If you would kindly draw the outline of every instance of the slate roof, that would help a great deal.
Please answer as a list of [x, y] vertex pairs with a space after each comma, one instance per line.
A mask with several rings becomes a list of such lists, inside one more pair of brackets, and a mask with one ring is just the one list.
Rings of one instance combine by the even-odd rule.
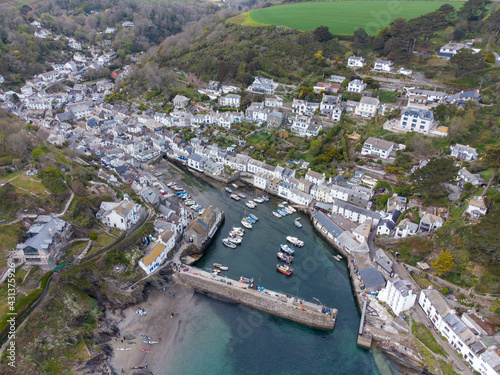
[[327, 216], [323, 213], [323, 212], [319, 211], [314, 215], [314, 219], [315, 219], [329, 232], [335, 237], [336, 237], [340, 236], [343, 232], [343, 230], [337, 225]]

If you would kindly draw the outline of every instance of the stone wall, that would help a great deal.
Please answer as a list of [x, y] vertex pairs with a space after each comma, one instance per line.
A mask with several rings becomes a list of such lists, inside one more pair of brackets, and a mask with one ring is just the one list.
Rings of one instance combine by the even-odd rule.
[[205, 278], [188, 273], [177, 273], [175, 277], [199, 291], [211, 293], [236, 302], [241, 303], [259, 310], [314, 328], [329, 330], [333, 330], [335, 324], [337, 313], [335, 308], [332, 315], [327, 315], [316, 310], [314, 311], [308, 310], [299, 305], [292, 304], [264, 294], [256, 290], [239, 288], [235, 286], [231, 286], [221, 282]]

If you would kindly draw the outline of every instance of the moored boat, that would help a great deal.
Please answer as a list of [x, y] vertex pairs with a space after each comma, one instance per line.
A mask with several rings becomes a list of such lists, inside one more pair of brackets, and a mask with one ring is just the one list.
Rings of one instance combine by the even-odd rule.
[[185, 204], [188, 206], [191, 206], [195, 204], [196, 202], [193, 200], [186, 200]]
[[233, 227], [232, 230], [232, 232], [236, 232], [239, 235], [243, 236], [245, 231], [244, 230], [243, 228], [239, 227]]
[[285, 265], [277, 264], [276, 267], [277, 271], [284, 274], [288, 276], [292, 275], [293, 271], [293, 270], [289, 265]]
[[337, 255], [333, 255], [332, 258], [337, 261], [340, 261], [342, 259]]
[[277, 252], [277, 257], [281, 260], [287, 263], [291, 263], [293, 261], [294, 257], [290, 255], [288, 255], [282, 252]]
[[252, 278], [248, 278], [241, 276], [239, 282], [247, 284], [253, 284], [254, 279]]
[[241, 199], [238, 195], [234, 194], [231, 194], [230, 197], [231, 198], [237, 201], [239, 201]]
[[233, 183], [232, 185], [234, 188], [238, 188], [239, 186], [238, 185]]
[[228, 193], [232, 193], [233, 192], [232, 189], [231, 189], [228, 187], [225, 188], [225, 189]]
[[280, 247], [282, 251], [289, 255], [294, 255], [295, 251], [290, 247], [286, 244], [280, 244]]
[[300, 247], [304, 246], [304, 242], [295, 237], [289, 236], [286, 237], [286, 238], [288, 242], [289, 242], [296, 246]]
[[248, 197], [246, 195], [242, 193], [239, 193], [237, 194], [240, 198], [245, 199]]
[[235, 244], [241, 244], [242, 240], [241, 237], [229, 237], [228, 240]]
[[224, 238], [222, 241], [224, 245], [230, 248], [236, 248], [236, 244], [232, 243], [229, 238]]
[[283, 216], [287, 216], [288, 214], [288, 212], [284, 211], [286, 210], [279, 209], [277, 210], [279, 214]]
[[259, 203], [263, 203], [264, 201], [264, 199], [260, 197], [255, 198], [254, 199], [253, 198], [254, 202]]
[[283, 216], [278, 213], [279, 212], [273, 211], [272, 213], [275, 217], [280, 218]]
[[254, 203], [251, 199], [250, 201], [248, 201], [245, 203], [247, 207], [252, 208], [252, 209], [256, 207], [255, 201]]
[[251, 223], [252, 224], [256, 223], [256, 220], [249, 216], [244, 218], [246, 221]]
[[250, 214], [249, 217], [253, 219], [254, 221], [255, 219], [255, 222], [259, 220], [258, 217], [254, 216], [256, 215]]
[[245, 228], [252, 229], [252, 224], [244, 219], [243, 220], [242, 218], [241, 223]]
[[265, 201], [269, 201], [271, 199], [267, 196], [262, 196], [262, 197]]
[[296, 219], [294, 221], [294, 225], [298, 228], [302, 228], [302, 224]]
[[219, 263], [213, 263], [213, 267], [220, 268], [221, 266], [221, 264]]
[[278, 205], [279, 208], [283, 208], [286, 206], [282, 203], [281, 203], [279, 204]]
[[228, 270], [228, 266], [221, 266], [219, 267], [221, 271], [227, 271]]

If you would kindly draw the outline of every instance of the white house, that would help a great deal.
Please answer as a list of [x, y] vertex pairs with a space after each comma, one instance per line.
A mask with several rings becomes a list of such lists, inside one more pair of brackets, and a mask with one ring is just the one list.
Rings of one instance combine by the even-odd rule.
[[418, 224], [412, 222], [408, 219], [403, 219], [395, 228], [395, 237], [398, 238], [404, 238], [416, 235], [416, 234], [418, 230]]
[[320, 104], [318, 103], [308, 102], [304, 100], [294, 99], [292, 103], [292, 107], [293, 113], [300, 115], [310, 115], [320, 108]]
[[104, 32], [106, 33], [104, 34], [111, 34], [115, 32], [116, 30], [115, 28], [111, 27], [107, 27]]
[[436, 329], [441, 330], [443, 326], [443, 319], [447, 316], [452, 313], [452, 311], [438, 290], [432, 289], [423, 289], [420, 294], [418, 302]]
[[250, 91], [269, 95], [273, 95], [279, 83], [275, 83], [272, 79], [269, 79], [261, 77], [256, 77], [253, 83], [248, 89]]
[[229, 94], [224, 97], [219, 97], [218, 101], [220, 106], [223, 107], [227, 107], [236, 108], [240, 107], [241, 97], [240, 95], [234, 94]]
[[469, 182], [474, 186], [478, 186], [485, 183], [484, 182], [484, 181], [479, 174], [473, 174], [466, 169], [466, 167], [464, 167], [458, 172], [457, 179], [457, 180], [461, 181], [460, 185], [462, 185]]
[[353, 79], [355, 80], [350, 81], [347, 88], [347, 91], [351, 92], [360, 93], [365, 89], [367, 85], [362, 81], [357, 79]]
[[451, 43], [451, 42], [441, 47], [437, 56], [440, 57], [444, 58], [448, 60], [453, 56], [458, 53], [461, 49], [466, 48], [470, 48], [469, 46], [463, 43]]
[[428, 134], [430, 130], [434, 127], [435, 123], [433, 112], [428, 110], [411, 107], [407, 107], [401, 114], [400, 123], [401, 128], [411, 131], [419, 132], [424, 134]]
[[194, 153], [190, 155], [189, 154], [187, 165], [188, 163], [188, 167], [192, 168], [200, 172], [204, 172], [204, 164], [206, 160], [203, 156]]
[[107, 226], [124, 230], [129, 229], [138, 219], [138, 211], [140, 206], [126, 198], [120, 202], [102, 202], [100, 208], [96, 216], [99, 219]]
[[279, 97], [266, 97], [264, 102], [265, 108], [278, 108], [283, 106], [283, 99]]
[[159, 239], [159, 241], [155, 243], [151, 250], [144, 257], [139, 260], [139, 265], [146, 273], [148, 275], [155, 271], [163, 262], [167, 257], [168, 253], [174, 248], [175, 244], [175, 236], [172, 231], [167, 229], [162, 234]]
[[122, 23], [122, 27], [133, 27], [134, 25], [135, 24], [131, 21], [126, 21]]
[[402, 67], [398, 70], [398, 74], [407, 75], [405, 76], [410, 76], [412, 74], [412, 70], [410, 69], [406, 69]]
[[380, 103], [378, 98], [366, 97], [366, 96], [362, 98], [360, 102], [357, 106], [355, 110], [355, 114], [366, 118], [371, 118], [376, 116]]
[[40, 29], [40, 30], [35, 31], [34, 36], [38, 38], [45, 39], [52, 34], [49, 30], [44, 29]]
[[441, 217], [427, 213], [420, 219], [419, 231], [426, 232], [434, 231], [435, 230], [441, 227], [444, 223], [443, 219]]
[[291, 127], [291, 131], [298, 134], [300, 136], [305, 136], [307, 135], [307, 131], [310, 127], [315, 125], [314, 119], [310, 117], [303, 116], [297, 115], [294, 120]]
[[348, 219], [353, 222], [361, 224], [366, 221], [371, 219], [373, 224], [373, 225], [377, 225], [380, 219], [380, 214], [376, 212], [356, 206], [352, 204], [336, 199], [333, 203], [332, 208], [332, 212], [340, 215]]
[[379, 71], [386, 72], [390, 72], [392, 69], [394, 65], [392, 61], [377, 59], [375, 62], [374, 66], [374, 70]]
[[322, 174], [312, 170], [313, 169], [309, 169], [305, 175], [305, 180], [309, 181], [316, 185], [321, 185], [325, 183], [325, 175], [324, 173]]
[[477, 219], [478, 218], [482, 215], [486, 215], [487, 211], [488, 211], [487, 200], [481, 196], [474, 196], [469, 202], [466, 211], [468, 213], [473, 217]]
[[180, 109], [184, 108], [190, 103], [190, 99], [182, 95], [176, 95], [173, 100], [173, 105], [174, 103], [175, 108]]
[[364, 143], [361, 151], [361, 155], [373, 155], [385, 159], [387, 159], [391, 153], [394, 147], [394, 143], [389, 141], [372, 137], [369, 137]]
[[347, 66], [353, 68], [361, 68], [365, 66], [366, 64], [366, 62], [364, 58], [362, 57], [351, 56], [348, 58], [348, 62]]
[[456, 158], [467, 161], [472, 161], [477, 159], [478, 158], [478, 154], [476, 149], [472, 147], [468, 147], [470, 146], [468, 145], [457, 144], [453, 146], [450, 146], [451, 151], [451, 155], [449, 156]]
[[71, 104], [67, 106], [67, 112], [71, 112], [76, 118], [78, 120], [83, 118], [88, 117], [91, 115], [91, 102], [84, 101], [77, 103]]
[[402, 280], [399, 277], [393, 280], [389, 279], [387, 282], [386, 287], [379, 292], [378, 296], [379, 300], [387, 303], [395, 314], [399, 316], [401, 312], [405, 311], [409, 309], [414, 306], [416, 299], [417, 295], [411, 290], [411, 284]]

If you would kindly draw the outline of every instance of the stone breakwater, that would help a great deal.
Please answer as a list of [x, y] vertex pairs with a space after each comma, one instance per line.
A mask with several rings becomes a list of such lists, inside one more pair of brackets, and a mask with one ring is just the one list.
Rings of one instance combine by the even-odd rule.
[[194, 288], [195, 290], [216, 295], [248, 306], [270, 314], [284, 318], [317, 329], [334, 330], [338, 309], [328, 308], [328, 312], [324, 312], [324, 306], [301, 300], [276, 292], [264, 289], [259, 290], [252, 288], [248, 285], [225, 277], [215, 276], [209, 273], [193, 267], [186, 267], [174, 275], [175, 279]]

